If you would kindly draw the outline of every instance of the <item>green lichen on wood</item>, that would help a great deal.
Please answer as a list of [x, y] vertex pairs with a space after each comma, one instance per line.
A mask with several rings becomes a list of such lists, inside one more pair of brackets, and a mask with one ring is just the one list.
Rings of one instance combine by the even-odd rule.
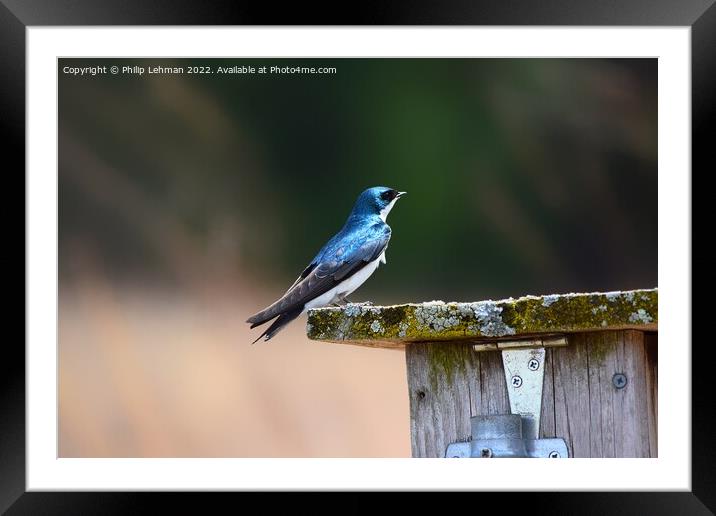
[[465, 357], [464, 353], [465, 351], [464, 347], [449, 345], [443, 346], [431, 346], [427, 347], [429, 368], [428, 373], [428, 379], [431, 385], [432, 391], [437, 391], [441, 378], [445, 378], [448, 385], [452, 386], [455, 377], [466, 373]]
[[628, 291], [532, 296], [494, 301], [490, 300], [470, 303], [445, 303], [441, 301], [388, 306], [353, 305], [337, 308], [323, 308], [309, 310], [307, 333], [310, 339], [340, 342], [391, 342], [395, 343], [505, 337], [534, 334], [630, 328], [656, 328], [658, 321], [658, 289]]
[[602, 342], [590, 342], [589, 347], [589, 351], [590, 367], [598, 367], [603, 365], [605, 360], [607, 356], [611, 356], [611, 352], [613, 351], [613, 344]]

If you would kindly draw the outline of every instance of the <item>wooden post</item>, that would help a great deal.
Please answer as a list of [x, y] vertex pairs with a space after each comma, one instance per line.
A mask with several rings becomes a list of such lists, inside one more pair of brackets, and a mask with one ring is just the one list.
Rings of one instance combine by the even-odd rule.
[[443, 457], [449, 443], [470, 440], [470, 417], [478, 415], [509, 414], [510, 406], [501, 354], [497, 347], [501, 342], [539, 339], [547, 336], [566, 335], [567, 346], [546, 349], [539, 438], [558, 437], [565, 440], [571, 457], [657, 457], [657, 337], [658, 294], [656, 289], [624, 292], [558, 295], [471, 303], [445, 303], [437, 302], [383, 307], [355, 305], [309, 311], [308, 334], [311, 339], [405, 350], [406, 356], [412, 452], [413, 457]]

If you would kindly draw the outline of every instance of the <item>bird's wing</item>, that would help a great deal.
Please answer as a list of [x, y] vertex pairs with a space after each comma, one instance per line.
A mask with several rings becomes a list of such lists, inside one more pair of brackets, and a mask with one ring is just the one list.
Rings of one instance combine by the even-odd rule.
[[247, 320], [254, 327], [264, 323], [282, 313], [301, 308], [309, 301], [327, 292], [371, 262], [379, 258], [387, 246], [392, 231], [386, 224], [376, 224], [355, 235], [344, 244], [343, 249], [351, 249], [343, 254], [334, 253], [318, 262], [313, 262], [308, 266], [290, 289], [276, 302]]
[[316, 261], [311, 262], [301, 274], [287, 290], [286, 293], [287, 293], [293, 289], [300, 281], [307, 277], [307, 276], [310, 272], [314, 270], [317, 265]]

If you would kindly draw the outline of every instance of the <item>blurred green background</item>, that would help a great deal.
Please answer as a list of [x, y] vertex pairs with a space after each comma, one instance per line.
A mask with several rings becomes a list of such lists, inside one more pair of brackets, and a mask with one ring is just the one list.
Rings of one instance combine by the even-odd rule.
[[[342, 226], [357, 195], [368, 186], [383, 185], [409, 192], [387, 219], [393, 230], [387, 262], [352, 298], [383, 304], [429, 300], [467, 301], [523, 295], [655, 287], [657, 283], [657, 59], [233, 59], [59, 59], [59, 213], [61, 454], [128, 456], [407, 456], [409, 439], [403, 357], [374, 350], [340, 350], [304, 340], [303, 318], [262, 348], [246, 346], [255, 336], [242, 321], [283, 293], [325, 241]], [[331, 66], [337, 73], [321, 75], [68, 75], [61, 70], [69, 66]], [[198, 387], [179, 390], [189, 376], [207, 393], [199, 405], [225, 400], [196, 422], [188, 400]], [[297, 412], [287, 419], [274, 419], [298, 402], [288, 393], [302, 384], [315, 417]], [[264, 436], [306, 424], [305, 438], [282, 447]], [[343, 370], [335, 390], [344, 397], [325, 401], [325, 376]], [[339, 421], [333, 432], [356, 436], [327, 445], [325, 420]], [[356, 417], [373, 429], [377, 418], [384, 422], [381, 437], [356, 427]], [[385, 367], [372, 390], [364, 388], [364, 374]], [[121, 401], [122, 394], [143, 375], [145, 387]], [[225, 411], [238, 409], [243, 416], [229, 425]], [[238, 437], [242, 429], [254, 437], [250, 447]], [[157, 366], [179, 360], [191, 356], [171, 370]], [[209, 360], [206, 371], [191, 367], [202, 359]], [[285, 359], [285, 369], [276, 376], [276, 360]], [[145, 398], [160, 391], [173, 400]], [[274, 375], [269, 386], [260, 364]], [[261, 402], [251, 393], [261, 385]], [[311, 367], [296, 373], [311, 356]], [[230, 362], [224, 377], [216, 372]]]

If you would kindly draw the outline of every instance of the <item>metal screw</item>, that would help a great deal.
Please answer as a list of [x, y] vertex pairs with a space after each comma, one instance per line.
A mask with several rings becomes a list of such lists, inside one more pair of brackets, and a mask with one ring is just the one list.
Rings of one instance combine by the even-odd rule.
[[522, 386], [523, 381], [521, 377], [517, 375], [516, 375], [511, 378], [511, 382], [513, 386], [513, 387], [518, 388]]
[[555, 451], [551, 451], [549, 454], [549, 458], [560, 458], [561, 456], [559, 452]]
[[613, 384], [617, 389], [621, 389], [625, 387], [627, 383], [627, 378], [624, 374], [620, 373], [618, 373], [613, 376], [612, 380]]
[[528, 368], [532, 371], [535, 371], [539, 369], [540, 364], [539, 360], [532, 358], [534, 359], [529, 360], [528, 364]]
[[484, 448], [482, 449], [481, 450], [481, 457], [484, 458], [491, 458], [493, 454], [492, 455], [492, 450], [488, 448]]

